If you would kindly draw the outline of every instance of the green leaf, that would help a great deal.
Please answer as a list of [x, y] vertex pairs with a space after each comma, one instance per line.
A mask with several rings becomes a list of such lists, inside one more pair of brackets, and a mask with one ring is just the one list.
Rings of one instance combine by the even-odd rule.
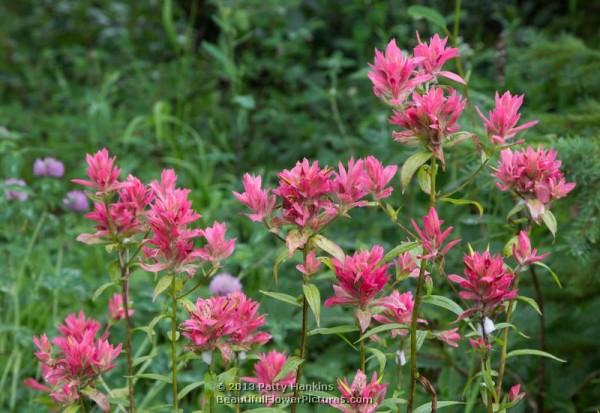
[[545, 269], [549, 272], [556, 284], [557, 284], [559, 288], [562, 288], [562, 285], [558, 276], [557, 275], [549, 266], [544, 263], [540, 261], [532, 263], [535, 264], [533, 265], [539, 266]]
[[566, 362], [566, 360], [557, 357], [549, 353], [540, 350], [532, 349], [519, 349], [511, 351], [507, 354], [507, 358], [518, 356], [530, 355], [535, 356], [546, 357], [554, 360], [560, 362]]
[[[494, 325], [497, 332], [498, 331], [506, 328], [510, 328], [513, 330], [522, 337], [526, 339], [530, 339], [530, 337], [525, 334], [518, 329], [515, 325], [511, 323], [502, 322]], [[477, 333], [473, 333], [477, 335], [479, 334]]]
[[162, 21], [167, 37], [174, 47], [178, 50], [180, 47], [177, 34], [174, 23], [173, 12], [173, 4], [172, 0], [164, 0], [163, 4], [162, 13]]
[[299, 302], [298, 298], [292, 296], [284, 293], [272, 292], [261, 290], [259, 290], [259, 292], [265, 295], [280, 301], [296, 306], [301, 307], [301, 304]]
[[145, 373], [141, 374], [138, 374], [134, 376], [134, 378], [139, 379], [145, 379], [167, 383], [171, 383], [171, 378], [172, 377], [163, 375], [151, 373]]
[[408, 14], [415, 19], [420, 19], [422, 18], [426, 20], [444, 30], [445, 33], [447, 33], [445, 18], [438, 12], [434, 9], [429, 7], [418, 5], [412, 5], [407, 10]]
[[542, 214], [542, 219], [547, 228], [549, 229], [553, 236], [554, 237], [555, 237], [557, 230], [557, 222], [555, 217], [552, 212], [548, 209]]
[[[414, 413], [430, 413], [432, 410], [431, 402], [418, 406], [414, 411]], [[437, 407], [438, 409], [451, 406], [460, 404], [464, 404], [463, 402], [453, 401], [438, 401], [437, 403]]]
[[203, 385], [204, 384], [203, 380], [198, 382], [192, 383], [184, 387], [178, 394], [177, 398], [180, 400], [186, 396], [188, 394], [195, 389]]
[[412, 250], [418, 247], [421, 244], [418, 242], [403, 242], [395, 247], [386, 254], [383, 259], [383, 263], [388, 262], [394, 259], [400, 255], [404, 253]]
[[506, 218], [507, 220], [524, 209], [526, 206], [526, 205], [521, 199], [508, 213]]
[[321, 301], [319, 289], [313, 284], [303, 284], [303, 291], [304, 295], [315, 318], [318, 327], [320, 325], [320, 315]]
[[539, 307], [537, 302], [533, 299], [529, 297], [523, 296], [518, 296], [517, 299], [527, 304], [533, 308], [541, 317], [542, 313]]
[[63, 409], [62, 413], [76, 413], [78, 412], [80, 408], [79, 404], [72, 404]]
[[440, 197], [440, 201], [450, 203], [454, 205], [472, 205], [476, 207], [479, 213], [480, 218], [482, 216], [484, 211], [482, 205], [478, 202], [472, 200], [464, 199], [457, 199], [445, 197], [441, 198]]
[[116, 286], [117, 284], [113, 282], [109, 282], [100, 286], [94, 293], [92, 297], [92, 301], [96, 301], [97, 298], [107, 289], [112, 286]]
[[287, 249], [283, 249], [276, 257], [274, 262], [272, 271], [274, 280], [276, 285], [278, 284], [279, 267], [289, 257]]
[[345, 259], [345, 255], [341, 247], [340, 247], [335, 243], [327, 238], [321, 235], [317, 235], [312, 238], [318, 247], [337, 259], [341, 261]]
[[153, 294], [153, 301], [155, 301], [157, 297], [167, 289], [171, 285], [173, 278], [173, 276], [169, 275], [165, 275], [160, 279], [155, 287]]
[[417, 173], [417, 180], [420, 187], [423, 192], [429, 195], [431, 191], [431, 180], [429, 174], [429, 166], [427, 165], [422, 165], [419, 169]]
[[326, 328], [319, 328], [311, 330], [307, 335], [325, 335], [340, 334], [345, 333], [354, 332], [359, 330], [357, 326], [353, 325], [342, 325], [334, 327]]
[[379, 333], [380, 333], [396, 329], [407, 329], [410, 327], [405, 324], [391, 323], [389, 324], [381, 325], [373, 328], [369, 330], [355, 342], [357, 343]]
[[282, 380], [291, 373], [296, 372], [297, 368], [303, 363], [303, 359], [295, 356], [290, 356], [279, 372], [273, 380], [273, 382], [278, 382], [276, 381]]
[[503, 248], [502, 253], [504, 257], [508, 257], [512, 256], [513, 252], [513, 246], [517, 244], [518, 237], [515, 235], [507, 241]]
[[423, 302], [424, 303], [440, 307], [452, 312], [457, 315], [461, 315], [464, 311], [457, 303], [450, 299], [444, 296], [432, 295], [427, 295], [422, 298]]
[[377, 359], [379, 366], [379, 376], [382, 378], [385, 372], [386, 362], [387, 361], [386, 356], [382, 351], [376, 348], [372, 348], [368, 347], [367, 351], [371, 352], [376, 359]]
[[417, 152], [408, 158], [402, 166], [400, 175], [402, 192], [404, 192], [408, 186], [413, 176], [417, 169], [431, 158], [432, 154], [429, 152]]

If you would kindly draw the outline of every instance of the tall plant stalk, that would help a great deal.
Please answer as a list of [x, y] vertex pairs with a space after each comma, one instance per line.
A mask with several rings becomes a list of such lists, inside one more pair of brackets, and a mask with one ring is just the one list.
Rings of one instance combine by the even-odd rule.
[[122, 302], [123, 302], [124, 314], [126, 329], [126, 334], [125, 347], [127, 355], [127, 362], [128, 376], [127, 380], [128, 384], [129, 413], [135, 413], [135, 399], [133, 378], [134, 374], [133, 370], [132, 351], [132, 326], [129, 311], [129, 288], [130, 268], [124, 255], [124, 251], [120, 250], [119, 253], [119, 259], [121, 278]]
[[172, 385], [173, 407], [173, 412], [178, 413], [178, 399], [177, 376], [177, 349], [176, 345], [177, 333], [177, 301], [176, 278], [173, 274], [171, 284], [171, 351], [172, 373]]
[[[307, 334], [308, 300], [303, 292], [302, 313], [302, 320], [301, 337], [300, 352], [299, 356], [303, 361], [296, 370], [296, 384], [294, 388], [292, 404], [291, 405], [291, 413], [296, 413], [297, 409], [297, 403], [299, 396], [300, 390], [299, 386], [301, 381], [304, 369], [304, 365], [306, 361], [307, 339]], [[308, 241], [303, 250], [303, 259], [305, 263], [308, 253]], [[303, 285], [306, 285], [308, 281], [307, 277], [303, 275]]]

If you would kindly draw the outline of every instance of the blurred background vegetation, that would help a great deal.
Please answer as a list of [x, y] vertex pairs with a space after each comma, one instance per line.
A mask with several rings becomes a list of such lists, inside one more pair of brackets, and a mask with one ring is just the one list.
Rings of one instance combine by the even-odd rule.
[[[542, 227], [535, 230], [535, 244], [553, 253], [549, 261], [565, 285], [560, 290], [546, 273], [539, 275], [543, 293], [545, 349], [569, 361], [565, 364], [546, 362], [542, 372], [537, 358], [511, 363], [509, 377], [524, 384], [531, 403], [522, 403], [519, 411], [533, 411], [541, 397], [546, 412], [593, 412], [600, 407], [600, 278], [597, 273], [600, 263], [600, 3], [591, 1], [483, 1], [269, 0], [208, 1], [204, 0], [24, 0], [0, 3], [0, 178], [22, 178], [30, 187], [28, 203], [0, 202], [0, 412], [40, 412], [33, 400], [40, 395], [21, 386], [22, 380], [37, 373], [30, 336], [50, 332], [66, 314], [81, 308], [103, 320], [110, 290], [92, 300], [93, 291], [109, 280], [110, 267], [102, 248], [83, 247], [73, 239], [91, 226], [82, 216], [62, 211], [59, 200], [74, 187], [68, 180], [85, 174], [84, 154], [106, 146], [119, 157], [120, 166], [147, 181], [156, 177], [163, 166], [176, 168], [182, 185], [191, 187], [195, 206], [208, 223], [215, 219], [227, 221], [238, 240], [238, 248], [225, 270], [242, 277], [246, 292], [263, 302], [276, 348], [294, 353], [300, 318], [296, 312], [259, 294], [258, 288], [298, 293], [298, 276], [292, 262], [281, 265], [279, 286], [274, 286], [270, 272], [279, 247], [258, 227], [239, 215], [242, 208], [232, 197], [244, 172], [262, 173], [272, 184], [276, 173], [304, 156], [332, 165], [351, 156], [377, 155], [385, 163], [402, 164], [411, 151], [391, 141], [386, 109], [372, 95], [366, 73], [375, 47], [381, 48], [394, 36], [402, 48], [413, 49], [417, 29], [423, 37], [437, 32], [448, 34], [461, 51], [463, 69], [469, 78], [470, 103], [488, 110], [495, 90], [525, 93], [526, 119], [538, 118], [541, 124], [527, 133], [527, 143], [557, 147], [569, 180], [577, 181], [577, 189], [555, 208], [560, 230], [555, 241]], [[461, 238], [479, 248], [500, 249], [512, 231], [504, 222], [512, 200], [495, 189], [491, 176], [483, 174], [465, 196], [483, 203], [486, 212], [481, 220], [469, 207], [442, 209], [441, 215], [458, 228]], [[330, 236], [348, 250], [377, 242], [390, 249], [402, 236], [376, 211], [359, 211], [353, 221], [332, 228]], [[333, 382], [338, 375], [352, 373], [356, 355], [336, 336], [312, 336], [310, 346], [320, 359], [309, 361], [309, 381]], [[460, 370], [468, 370], [468, 343], [451, 352], [452, 364], [434, 346], [424, 348], [429, 378], [438, 379], [440, 400], [461, 400], [464, 383]], [[151, 300], [152, 278], [141, 272], [134, 274], [133, 291], [137, 326], [148, 322], [157, 312]], [[473, 146], [467, 143], [452, 151], [442, 186], [474, 169], [478, 162]], [[50, 155], [66, 162], [66, 177], [61, 181], [33, 177], [33, 159]], [[513, 339], [512, 345], [539, 348], [540, 321], [533, 311], [521, 309], [517, 323], [531, 339]], [[426, 203], [415, 187], [401, 197], [398, 188], [392, 199], [404, 220], [422, 214]], [[168, 391], [161, 382], [139, 381], [140, 408], [169, 402]], [[143, 356], [153, 344], [162, 349], [167, 322], [150, 341], [143, 332], [135, 333], [135, 345]], [[447, 29], [407, 11], [414, 4], [432, 7], [445, 18]], [[195, 359], [182, 374], [184, 385], [202, 378], [205, 367]], [[148, 363], [142, 363], [147, 372], [166, 372], [168, 360], [163, 350]], [[350, 315], [338, 309], [326, 311], [326, 325], [338, 325]], [[479, 121], [471, 110], [460, 122], [465, 129], [481, 133]], [[455, 250], [448, 261], [448, 272], [461, 272], [461, 251]], [[324, 298], [332, 293], [327, 272], [318, 283]], [[198, 392], [189, 393], [185, 411], [198, 409]], [[451, 320], [446, 314], [431, 313], [431, 318], [442, 326]], [[524, 295], [535, 296], [530, 278], [521, 283]], [[122, 386], [119, 369], [109, 377], [109, 385]], [[119, 328], [112, 329], [116, 340], [123, 335]]]

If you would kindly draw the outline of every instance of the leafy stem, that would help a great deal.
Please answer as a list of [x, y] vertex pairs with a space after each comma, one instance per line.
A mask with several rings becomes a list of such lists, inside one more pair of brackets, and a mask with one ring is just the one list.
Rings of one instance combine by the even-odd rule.
[[133, 378], [132, 343], [132, 326], [129, 311], [129, 288], [130, 270], [129, 263], [132, 261], [124, 255], [128, 252], [119, 248], [119, 253], [118, 253], [121, 277], [122, 302], [123, 302], [124, 315], [126, 328], [126, 336], [125, 347], [127, 355], [127, 359], [128, 379], [127, 377], [128, 387], [129, 412], [135, 412], [135, 400]]
[[171, 296], [172, 300], [171, 305], [172, 305], [171, 322], [171, 352], [172, 374], [172, 385], [173, 407], [173, 412], [178, 413], [178, 400], [177, 377], [177, 349], [176, 345], [177, 333], [177, 299], [176, 282], [177, 278], [173, 274], [171, 282]]
[[[300, 382], [302, 378], [304, 365], [306, 360], [307, 342], [307, 329], [308, 307], [308, 301], [305, 294], [303, 294], [302, 311], [302, 321], [301, 340], [299, 357], [303, 360], [303, 363], [298, 366], [296, 373], [296, 386], [294, 387], [293, 402], [291, 405], [291, 413], [296, 413], [297, 409], [297, 404], [300, 388]], [[307, 241], [303, 249], [303, 260], [305, 263], [309, 250], [308, 243]], [[303, 284], [306, 285], [308, 281], [307, 277], [303, 275]]]

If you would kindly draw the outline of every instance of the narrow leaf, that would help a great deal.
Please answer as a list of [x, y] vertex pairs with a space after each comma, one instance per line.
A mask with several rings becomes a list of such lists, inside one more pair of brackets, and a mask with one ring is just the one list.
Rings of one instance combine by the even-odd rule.
[[429, 176], [429, 167], [428, 165], [424, 165], [419, 168], [419, 169], [417, 173], [417, 180], [420, 187], [423, 192], [429, 195], [431, 191], [431, 180]]
[[92, 297], [92, 301], [96, 301], [97, 298], [108, 288], [112, 286], [117, 285], [113, 282], [109, 282], [100, 286], [94, 293]]
[[294, 356], [290, 356], [279, 372], [273, 380], [275, 382], [282, 380], [286, 377], [291, 373], [295, 373], [297, 369], [303, 362], [301, 358]]
[[527, 304], [533, 308], [541, 317], [542, 313], [537, 302], [533, 299], [529, 297], [523, 296], [518, 296], [517, 299]]
[[301, 305], [296, 297], [283, 293], [264, 291], [265, 290], [260, 290], [258, 291], [265, 295], [280, 301], [300, 307]]
[[192, 383], [186, 386], [179, 392], [177, 397], [179, 401], [185, 397], [185, 396], [195, 389], [203, 385], [204, 384], [203, 380], [198, 382]]
[[145, 373], [141, 374], [138, 374], [134, 376], [134, 378], [139, 379], [145, 379], [164, 382], [165, 383], [171, 383], [171, 378], [172, 377], [163, 375], [151, 373]]
[[546, 357], [554, 360], [560, 362], [566, 362], [566, 360], [557, 357], [549, 353], [540, 350], [532, 349], [519, 349], [511, 351], [507, 354], [507, 358], [518, 356], [530, 355], [535, 356]]
[[381, 325], [373, 328], [369, 330], [362, 336], [356, 341], [357, 343], [379, 333], [385, 332], [396, 329], [407, 329], [410, 327], [405, 324], [391, 323], [389, 324]]
[[404, 192], [408, 186], [413, 176], [417, 169], [431, 158], [432, 154], [428, 152], [417, 152], [408, 158], [401, 168], [401, 173], [400, 175], [402, 192]]
[[274, 280], [276, 285], [278, 284], [278, 280], [279, 268], [282, 263], [287, 260], [288, 256], [289, 257], [287, 249], [283, 249], [278, 255], [275, 259], [272, 270]]
[[394, 259], [400, 255], [404, 253], [412, 250], [418, 247], [421, 244], [418, 242], [403, 242], [395, 247], [386, 254], [383, 259], [383, 263], [388, 262]]
[[304, 295], [315, 318], [318, 327], [320, 325], [320, 315], [321, 301], [319, 289], [313, 284], [306, 284], [302, 286]]
[[376, 348], [371, 348], [370, 346], [367, 350], [367, 351], [371, 352], [376, 359], [377, 359], [379, 366], [379, 377], [383, 377], [385, 370], [386, 364], [387, 358], [386, 360], [386, 355], [380, 350]]
[[539, 266], [547, 270], [550, 274], [555, 282], [558, 286], [560, 288], [562, 288], [562, 285], [558, 276], [549, 266], [544, 263], [540, 261], [536, 262], [535, 261], [534, 265]]
[[171, 275], [165, 275], [160, 279], [155, 287], [153, 294], [153, 301], [155, 301], [157, 297], [167, 289], [171, 285], [173, 278]]
[[450, 203], [454, 205], [472, 205], [476, 207], [479, 213], [479, 217], [483, 215], [484, 210], [482, 206], [479, 202], [467, 199], [457, 199], [445, 197], [441, 198], [440, 197], [440, 201]]
[[555, 237], [557, 230], [557, 222], [555, 217], [551, 211], [550, 210], [546, 210], [542, 215], [542, 219], [547, 228], [549, 229], [553, 236], [554, 237]]
[[457, 303], [447, 297], [435, 295], [430, 295], [422, 297], [423, 303], [425, 303], [443, 308], [455, 314], [460, 316], [464, 311]]
[[360, 330], [354, 325], [342, 325], [334, 327], [326, 328], [319, 328], [311, 330], [307, 335], [326, 335], [339, 334], [353, 332]]
[[318, 247], [326, 252], [340, 261], [344, 259], [345, 255], [341, 247], [340, 247], [335, 243], [327, 238], [321, 235], [317, 235], [312, 238]]

